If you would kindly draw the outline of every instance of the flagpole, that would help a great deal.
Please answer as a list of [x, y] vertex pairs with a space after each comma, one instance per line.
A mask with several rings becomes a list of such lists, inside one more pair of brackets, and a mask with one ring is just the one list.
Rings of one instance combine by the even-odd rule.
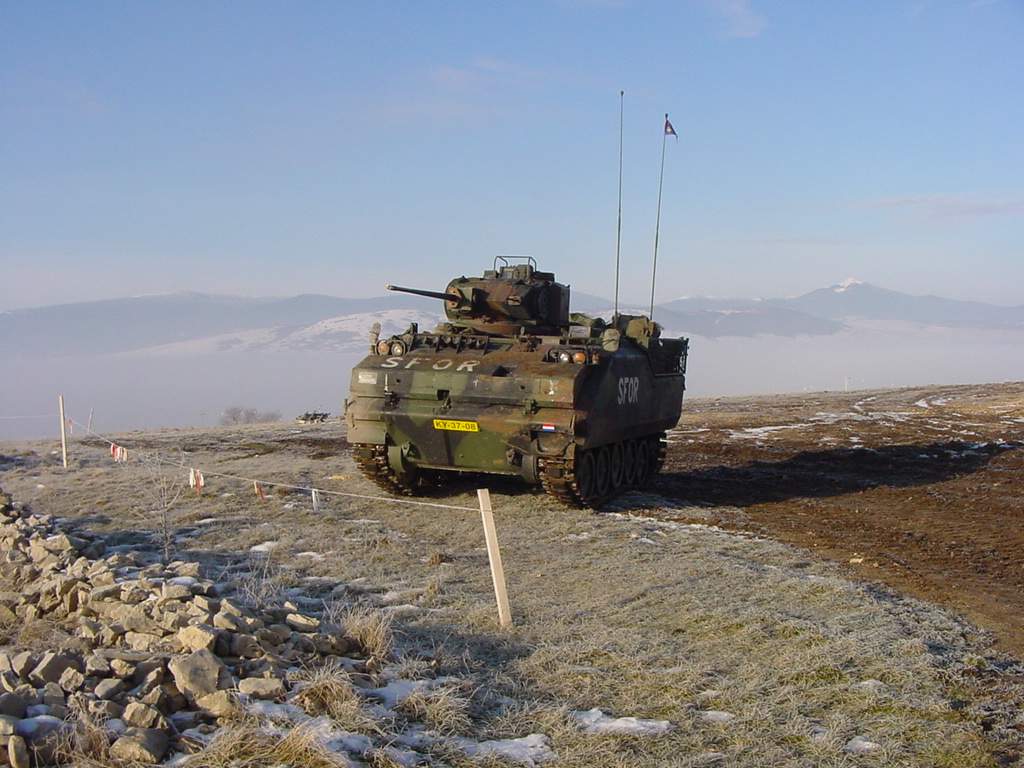
[[[667, 134], [667, 130], [663, 129], [663, 143], [661, 157], [661, 165], [659, 179], [659, 185], [657, 206], [656, 227], [654, 246], [654, 256], [653, 261], [650, 312], [649, 318], [653, 320], [653, 312], [655, 297], [655, 285], [657, 262], [660, 228], [660, 215], [662, 196], [663, 180]], [[665, 115], [666, 127], [668, 123], [668, 115], [667, 112]]]
[[616, 250], [615, 285], [614, 304], [614, 317], [618, 318], [620, 264], [621, 244], [622, 210], [623, 166], [623, 136], [624, 114], [624, 90], [620, 90], [620, 135], [619, 158], [618, 205], [618, 216]]

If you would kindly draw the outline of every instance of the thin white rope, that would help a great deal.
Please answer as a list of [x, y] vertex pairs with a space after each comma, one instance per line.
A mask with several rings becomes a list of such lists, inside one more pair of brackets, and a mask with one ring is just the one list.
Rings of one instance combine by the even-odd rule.
[[[316, 491], [321, 494], [420, 506], [445, 509], [478, 512], [479, 508], [381, 496], [343, 492], [308, 486], [304, 486], [236, 475], [202, 469], [203, 477], [215, 477], [234, 480], [248, 484], [257, 483], [270, 487], [277, 487], [308, 492]], [[188, 469], [193, 465], [187, 464], [182, 460], [176, 461], [165, 458], [154, 451], [142, 451], [132, 449], [137, 455], [147, 455], [156, 462], [183, 469]], [[73, 419], [68, 420], [85, 430], [89, 434], [112, 446], [130, 447], [116, 442]]]

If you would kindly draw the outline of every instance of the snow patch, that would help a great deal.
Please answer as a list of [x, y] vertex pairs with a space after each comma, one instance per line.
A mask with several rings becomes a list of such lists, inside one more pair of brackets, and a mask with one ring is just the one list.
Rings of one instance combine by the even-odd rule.
[[639, 718], [630, 716], [614, 718], [597, 708], [585, 711], [572, 711], [571, 716], [584, 732], [604, 734], [608, 733], [647, 736], [654, 736], [663, 734], [673, 729], [673, 725], [669, 721]]
[[551, 749], [549, 738], [542, 734], [531, 734], [521, 738], [476, 742], [466, 739], [454, 740], [461, 750], [471, 757], [479, 757], [492, 756], [512, 761], [533, 768], [543, 763], [557, 759], [557, 754]]
[[843, 293], [855, 286], [863, 285], [863, 282], [852, 277], [848, 277], [832, 288], [834, 293]]

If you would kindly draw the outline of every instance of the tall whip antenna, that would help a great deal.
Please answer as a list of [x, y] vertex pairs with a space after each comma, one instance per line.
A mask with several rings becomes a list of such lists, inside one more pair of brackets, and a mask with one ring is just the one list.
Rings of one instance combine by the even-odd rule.
[[620, 90], [620, 135], [619, 158], [618, 201], [618, 216], [616, 250], [615, 285], [614, 308], [614, 317], [618, 317], [619, 295], [620, 257], [621, 251], [622, 207], [623, 169], [623, 136], [624, 114], [624, 90]]
[[661, 166], [659, 178], [659, 185], [657, 206], [656, 227], [654, 246], [654, 254], [652, 272], [652, 278], [650, 312], [649, 316], [653, 321], [653, 313], [655, 297], [655, 286], [660, 227], [660, 217], [665, 159], [665, 152], [667, 136], [672, 135], [678, 137], [669, 119], [668, 113], [666, 113], [663, 134], [663, 142], [661, 158]]

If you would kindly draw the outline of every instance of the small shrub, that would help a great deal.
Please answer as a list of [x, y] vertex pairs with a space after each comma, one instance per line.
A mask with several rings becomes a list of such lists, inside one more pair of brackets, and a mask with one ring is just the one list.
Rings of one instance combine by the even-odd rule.
[[415, 691], [405, 698], [397, 707], [398, 711], [413, 719], [421, 721], [430, 728], [442, 734], [450, 735], [467, 731], [471, 725], [469, 714], [469, 702], [459, 691], [452, 687], [443, 687], [430, 691]]
[[394, 645], [394, 638], [392, 624], [392, 617], [382, 611], [356, 607], [350, 609], [342, 616], [340, 621], [345, 637], [355, 642], [367, 655], [381, 659], [390, 658]]
[[327, 715], [343, 729], [355, 732], [379, 731], [377, 723], [364, 712], [360, 698], [354, 687], [346, 670], [336, 661], [332, 660], [320, 666], [301, 670], [290, 676], [294, 686], [298, 691], [293, 701], [309, 715]]

